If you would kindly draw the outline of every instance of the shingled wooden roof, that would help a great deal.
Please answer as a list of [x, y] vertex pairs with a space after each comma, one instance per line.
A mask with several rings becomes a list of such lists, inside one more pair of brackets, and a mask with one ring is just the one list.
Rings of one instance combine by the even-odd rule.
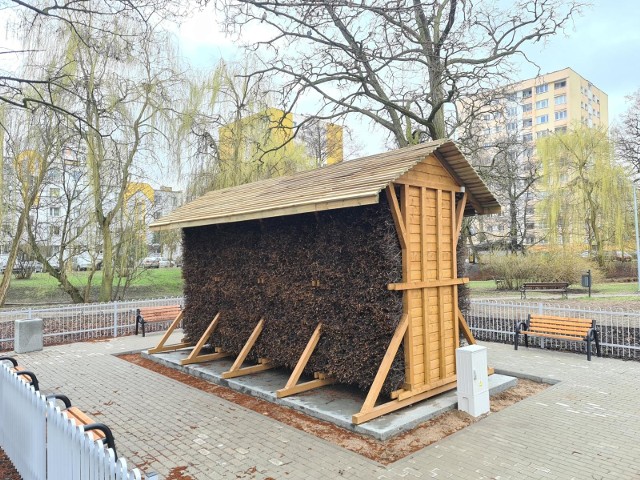
[[500, 205], [488, 188], [454, 143], [448, 139], [431, 142], [382, 153], [288, 176], [270, 179], [212, 191], [184, 205], [150, 225], [151, 230], [160, 230], [217, 224], [319, 211], [378, 203], [380, 191], [431, 154], [438, 158], [460, 186], [465, 188], [470, 196], [465, 215], [495, 213], [500, 212]]

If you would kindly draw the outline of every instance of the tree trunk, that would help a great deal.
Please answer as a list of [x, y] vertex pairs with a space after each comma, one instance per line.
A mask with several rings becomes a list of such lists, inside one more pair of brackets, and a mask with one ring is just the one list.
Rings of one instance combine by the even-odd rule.
[[12, 271], [16, 260], [19, 248], [21, 235], [22, 236], [28, 215], [28, 209], [24, 208], [19, 217], [14, 236], [11, 246], [8, 259], [2, 280], [0, 283], [0, 307], [4, 306], [11, 280]]
[[113, 260], [113, 248], [112, 237], [109, 224], [106, 221], [101, 224], [101, 230], [103, 242], [102, 248], [103, 250], [103, 265], [102, 278], [98, 300], [101, 302], [107, 302], [112, 300], [113, 282], [115, 275]]

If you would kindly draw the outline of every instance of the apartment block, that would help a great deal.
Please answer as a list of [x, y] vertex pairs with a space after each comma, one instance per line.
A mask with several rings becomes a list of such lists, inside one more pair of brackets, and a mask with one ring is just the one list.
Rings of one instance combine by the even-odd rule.
[[[512, 143], [510, 155], [516, 156], [521, 164], [535, 160], [535, 140], [554, 133], [561, 133], [578, 125], [593, 127], [608, 127], [608, 95], [569, 67], [515, 83], [505, 88], [499, 99], [494, 101], [481, 115], [474, 129], [480, 145], [485, 146], [479, 157], [485, 156], [489, 159], [497, 152], [497, 142]], [[535, 206], [541, 193], [534, 190], [519, 199], [517, 232], [523, 245], [544, 244], [546, 233], [544, 226], [538, 221]], [[504, 209], [500, 216], [483, 218], [481, 227], [487, 244], [508, 240], [512, 231], [512, 218], [507, 201], [501, 198]], [[498, 196], [505, 193], [497, 191]]]

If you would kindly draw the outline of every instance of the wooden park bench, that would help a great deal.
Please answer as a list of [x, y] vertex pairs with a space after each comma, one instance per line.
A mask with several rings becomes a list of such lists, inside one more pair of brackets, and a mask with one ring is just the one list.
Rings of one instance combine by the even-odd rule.
[[5, 356], [0, 357], [0, 362], [5, 361], [10, 362], [12, 365], [11, 370], [19, 376], [29, 385], [33, 386], [36, 391], [39, 391], [39, 383], [35, 374], [31, 371], [27, 370], [23, 367], [19, 366], [16, 358]]
[[563, 298], [567, 298], [567, 291], [569, 283], [566, 282], [529, 282], [523, 284], [520, 289], [521, 295], [521, 299], [525, 299], [527, 291], [533, 291], [551, 293], [561, 293]]
[[94, 441], [100, 441], [109, 448], [113, 450], [116, 461], [118, 459], [117, 454], [114, 437], [109, 427], [102, 423], [97, 422], [78, 408], [72, 406], [70, 400], [66, 395], [58, 394], [46, 396], [47, 401], [61, 400], [64, 404], [66, 408], [61, 412], [76, 425], [82, 427], [84, 431], [89, 433]]
[[528, 347], [528, 337], [531, 336], [551, 338], [562, 340], [577, 341], [585, 341], [587, 344], [587, 359], [591, 361], [592, 348], [591, 341], [595, 342], [597, 356], [602, 357], [599, 340], [599, 334], [597, 330], [595, 320], [576, 318], [529, 314], [526, 322], [515, 322], [514, 347], [517, 351], [519, 342], [519, 336], [524, 335], [525, 346]]
[[177, 322], [179, 322], [182, 316], [182, 309], [180, 305], [169, 305], [171, 306], [147, 307], [143, 307], [136, 310], [136, 324], [135, 333], [137, 336], [139, 324], [141, 327], [143, 338], [145, 335], [145, 325], [148, 323], [152, 323], [173, 321], [172, 327]]

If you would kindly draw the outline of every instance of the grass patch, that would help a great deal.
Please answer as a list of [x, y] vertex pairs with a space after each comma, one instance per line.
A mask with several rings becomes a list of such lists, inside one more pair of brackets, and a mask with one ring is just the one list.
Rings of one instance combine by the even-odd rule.
[[[600, 282], [592, 285], [592, 295], [598, 295], [598, 297], [588, 297], [588, 290], [584, 288], [579, 284], [570, 285], [569, 291], [578, 292], [577, 294], [571, 295], [571, 299], [593, 301], [614, 297], [618, 300], [624, 300], [628, 295], [630, 299], [637, 300], [633, 295], [638, 294], [638, 282], [629, 283], [613, 282]], [[472, 298], [478, 298], [487, 297], [519, 295], [519, 291], [515, 290], [497, 290], [496, 284], [494, 280], [488, 280], [484, 281], [471, 281], [469, 284]], [[584, 291], [584, 296], [579, 293]]]
[[[31, 275], [31, 279], [19, 279], [13, 278], [7, 296], [7, 306], [16, 305], [27, 305], [53, 303], [69, 303], [69, 296], [62, 291], [56, 279], [45, 273]], [[182, 270], [178, 268], [165, 268], [161, 269], [149, 269], [142, 271], [138, 277], [134, 280], [125, 293], [125, 299], [155, 298], [169, 296], [179, 296], [183, 294], [183, 287]], [[82, 291], [86, 288], [89, 276], [88, 272], [74, 272], [69, 278], [71, 283]], [[97, 298], [100, 284], [102, 278], [102, 271], [97, 271], [92, 278], [91, 298], [94, 302]]]

